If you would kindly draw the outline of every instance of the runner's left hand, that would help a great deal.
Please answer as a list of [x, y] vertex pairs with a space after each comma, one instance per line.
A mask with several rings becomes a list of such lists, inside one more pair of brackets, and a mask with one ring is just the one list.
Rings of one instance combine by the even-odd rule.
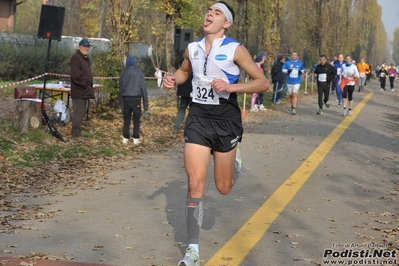
[[220, 92], [225, 91], [229, 93], [233, 91], [230, 91], [229, 89], [230, 87], [228, 83], [221, 79], [216, 79], [211, 82], [211, 86], [215, 91], [215, 92], [219, 94]]

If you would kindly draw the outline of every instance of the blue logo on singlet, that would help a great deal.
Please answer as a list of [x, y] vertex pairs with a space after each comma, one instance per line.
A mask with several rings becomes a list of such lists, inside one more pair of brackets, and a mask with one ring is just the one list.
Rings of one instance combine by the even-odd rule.
[[222, 61], [227, 59], [227, 55], [223, 54], [219, 54], [215, 56], [215, 59], [219, 61]]

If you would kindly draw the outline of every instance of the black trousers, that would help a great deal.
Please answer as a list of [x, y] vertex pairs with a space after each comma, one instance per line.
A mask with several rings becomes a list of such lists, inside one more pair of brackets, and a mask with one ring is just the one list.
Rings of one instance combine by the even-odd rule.
[[[326, 82], [322, 82], [324, 83], [318, 83], [318, 99], [319, 109], [322, 109], [323, 107], [323, 102], [326, 103], [328, 102], [329, 98], [330, 84]], [[324, 102], [323, 99], [323, 93], [324, 95]]]
[[[272, 102], [275, 103], [281, 99], [282, 93], [281, 91], [277, 93], [273, 93], [272, 96]], [[273, 90], [274, 92], [280, 90], [282, 87], [283, 83], [278, 81], [277, 81], [273, 83]]]
[[141, 107], [141, 98], [131, 97], [124, 97], [123, 100], [123, 118], [124, 122], [123, 129], [123, 137], [128, 139], [130, 136], [129, 130], [130, 128], [130, 122], [132, 118], [132, 112], [133, 114], [133, 138], [140, 138], [139, 131], [140, 133], [140, 129]]
[[394, 87], [394, 83], [395, 77], [389, 77], [390, 85], [390, 89], [393, 89]]
[[381, 78], [380, 76], [380, 87], [385, 90], [386, 82], [386, 78]]
[[343, 100], [344, 99], [348, 98], [349, 101], [352, 101], [353, 99], [353, 94], [355, 87], [354, 85], [346, 85], [344, 88], [342, 95]]

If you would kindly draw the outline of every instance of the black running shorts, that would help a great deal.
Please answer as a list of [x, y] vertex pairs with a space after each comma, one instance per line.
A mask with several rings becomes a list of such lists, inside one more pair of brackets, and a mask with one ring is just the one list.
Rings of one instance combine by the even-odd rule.
[[192, 143], [204, 146], [209, 147], [214, 151], [219, 152], [228, 152], [235, 148], [235, 146], [242, 140], [243, 130], [242, 124], [240, 121], [218, 120], [190, 115], [187, 117], [186, 124], [184, 133], [185, 139], [185, 143]]

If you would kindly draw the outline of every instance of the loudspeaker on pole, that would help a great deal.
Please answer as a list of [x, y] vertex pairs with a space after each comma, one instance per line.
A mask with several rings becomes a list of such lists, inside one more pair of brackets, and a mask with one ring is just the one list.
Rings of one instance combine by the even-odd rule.
[[175, 28], [174, 43], [174, 50], [180, 51], [184, 51], [190, 42], [192, 42], [193, 38], [193, 30], [191, 29], [189, 29]]
[[42, 5], [39, 24], [38, 33], [39, 38], [47, 39], [56, 40], [60, 41], [62, 37], [62, 33], [64, 21], [65, 11], [65, 7], [61, 7], [49, 5]]

